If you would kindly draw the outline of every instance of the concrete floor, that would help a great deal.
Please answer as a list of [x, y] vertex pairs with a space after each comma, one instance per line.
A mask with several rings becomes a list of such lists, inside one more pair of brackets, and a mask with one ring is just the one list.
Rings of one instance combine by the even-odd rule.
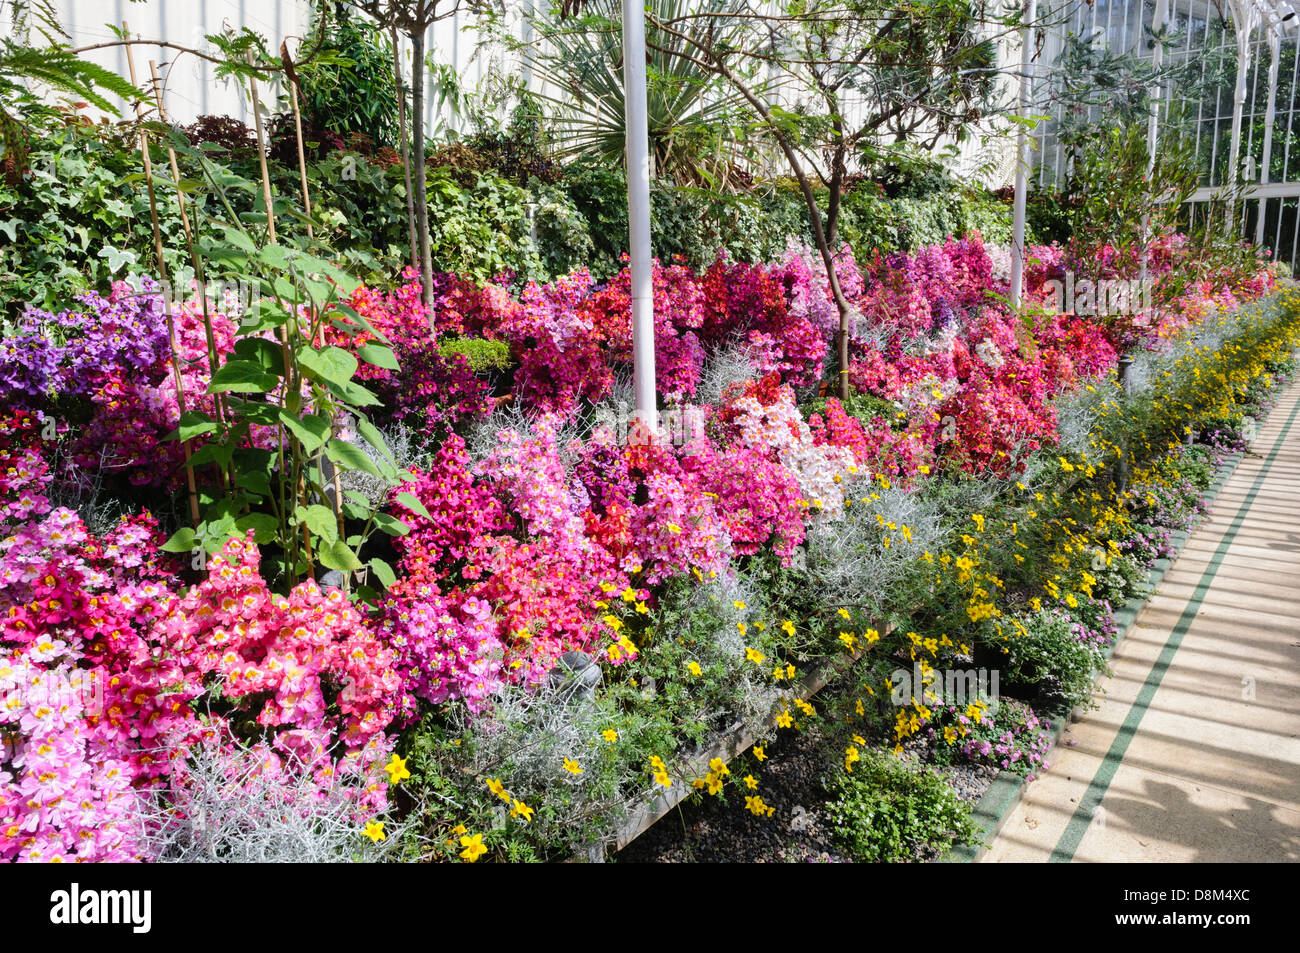
[[1085, 861], [1090, 862], [1300, 862], [1300, 384], [1287, 391], [1214, 503], [1213, 514], [1195, 532], [1111, 660], [1113, 675], [1100, 681], [1094, 699], [1098, 706], [1069, 728], [1049, 759], [1052, 768], [1026, 790], [983, 862]]

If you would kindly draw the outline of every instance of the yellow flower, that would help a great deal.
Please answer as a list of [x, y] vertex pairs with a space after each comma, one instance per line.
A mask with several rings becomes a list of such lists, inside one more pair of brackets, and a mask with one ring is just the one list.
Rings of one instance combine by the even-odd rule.
[[714, 757], [709, 763], [710, 771], [720, 776], [725, 775], [729, 775], [729, 770], [723, 760], [718, 757]]
[[789, 679], [794, 679], [796, 672], [796, 667], [792, 664], [788, 664], [786, 668], [786, 677]]
[[385, 822], [372, 820], [368, 822], [363, 830], [363, 836], [369, 837], [374, 842], [378, 842], [386, 839], [386, 835], [383, 830]]
[[501, 782], [497, 779], [487, 778], [485, 782], [491, 793], [505, 801], [509, 802], [511, 798], [504, 788]]
[[795, 704], [803, 714], [810, 716], [815, 715], [815, 708], [810, 704], [802, 699], [796, 699]]
[[722, 778], [714, 773], [707, 774], [705, 780], [709, 795], [715, 795], [719, 794], [723, 786]]
[[856, 636], [852, 633], [843, 631], [839, 633], [839, 640], [844, 643], [844, 644], [849, 651], [852, 651], [855, 647], [857, 641]]
[[627, 588], [621, 592], [621, 596], [622, 600], [627, 603], [632, 603], [636, 601], [637, 597], [636, 591], [630, 588]]
[[791, 638], [795, 635], [795, 627], [792, 621], [788, 620], [784, 620], [781, 627]]
[[782, 728], [789, 728], [793, 723], [792, 717], [787, 709], [782, 712], [776, 719], [776, 724]]
[[612, 729], [605, 729], [602, 733], [603, 738], [608, 742], [612, 743], [618, 740], [618, 735], [616, 731]]
[[460, 839], [460, 845], [465, 849], [460, 852], [460, 856], [469, 863], [473, 863], [487, 851], [487, 847], [482, 842], [482, 834], [475, 834], [471, 836], [462, 836]]
[[767, 758], [764, 747], [760, 746], [756, 746], [752, 749], [756, 759], [761, 762]]
[[847, 772], [852, 773], [852, 765], [861, 760], [859, 752], [856, 746], [850, 746], [846, 749], [845, 760], [845, 768]]
[[584, 769], [579, 766], [577, 762], [565, 757], [563, 760], [563, 769], [575, 775], [582, 774]]
[[848, 610], [844, 608], [840, 608], [837, 613], [846, 620], [852, 618]]
[[742, 611], [746, 608], [746, 604], [742, 601], [738, 600], [734, 600], [733, 605], [736, 609]]
[[635, 609], [638, 614], [648, 614], [649, 610], [647, 605], [643, 602], [636, 602]]
[[758, 781], [751, 775], [747, 775], [742, 779], [749, 789], [753, 790], [758, 787]]
[[681, 528], [673, 523], [669, 522], [666, 525], [670, 533], [675, 534], [681, 534]]
[[750, 647], [746, 647], [745, 652], [746, 660], [754, 663], [757, 665], [761, 665], [766, 657], [759, 651]]
[[521, 819], [526, 823], [531, 821], [534, 809], [517, 800], [513, 804], [511, 812], [511, 816]]
[[397, 785], [400, 781], [412, 777], [409, 771], [406, 767], [406, 761], [394, 753], [391, 758], [391, 761], [384, 767], [389, 776], [390, 784]]
[[739, 632], [741, 636], [747, 635], [747, 627], [746, 623], [742, 622], [737, 622], [736, 625]]
[[745, 808], [756, 816], [766, 816], [771, 817], [775, 809], [765, 804], [760, 796], [746, 796], [745, 801]]
[[693, 660], [687, 663], [686, 667], [689, 673], [694, 677], [700, 677], [702, 673], [701, 668], [697, 662]]

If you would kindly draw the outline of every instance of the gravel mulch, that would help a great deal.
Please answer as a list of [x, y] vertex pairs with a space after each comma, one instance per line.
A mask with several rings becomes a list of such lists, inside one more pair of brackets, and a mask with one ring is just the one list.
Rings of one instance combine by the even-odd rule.
[[[843, 863], [852, 861], [832, 843], [830, 822], [824, 808], [826, 795], [818, 780], [828, 765], [819, 732], [815, 726], [795, 736], [784, 732], [780, 741], [765, 746], [769, 757], [759, 765], [751, 756], [735, 759], [722, 795], [703, 795], [699, 803], [685, 801], [612, 859], [622, 863]], [[942, 769], [959, 796], [973, 806], [981, 798], [998, 772], [994, 767], [965, 763]], [[741, 780], [747, 772], [760, 781], [755, 793], [776, 810], [772, 817], [757, 817], [744, 808], [744, 796], [751, 793]], [[915, 858], [920, 861], [934, 859], [924, 851]]]

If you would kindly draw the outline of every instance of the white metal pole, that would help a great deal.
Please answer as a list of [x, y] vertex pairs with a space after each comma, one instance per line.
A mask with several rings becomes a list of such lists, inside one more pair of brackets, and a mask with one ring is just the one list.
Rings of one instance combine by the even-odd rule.
[[[1234, 92], [1234, 106], [1231, 127], [1229, 167], [1229, 177], [1226, 181], [1231, 189], [1238, 181], [1242, 171], [1238, 167], [1240, 152], [1241, 129], [1246, 97], [1246, 88], [1250, 56], [1250, 42], [1254, 27], [1255, 7], [1244, 0], [1239, 0], [1231, 5], [1236, 33], [1237, 57], [1237, 77]], [[1237, 226], [1237, 210], [1235, 200], [1230, 203], [1227, 227], [1235, 233]]]
[[[1163, 65], [1163, 42], [1161, 38], [1168, 12], [1166, 0], [1156, 0], [1151, 30], [1155, 37], [1152, 58], [1153, 70], [1157, 77], [1156, 90], [1149, 105], [1147, 140], [1148, 153], [1146, 171], [1149, 183], [1154, 171], [1158, 134], [1159, 112], [1162, 95], [1162, 87], [1159, 75]], [[1139, 285], [1144, 297], [1147, 282], [1150, 235], [1150, 212], [1145, 210], [1142, 219], [1142, 243], [1139, 276]], [[1149, 201], [1154, 201], [1155, 197], [1151, 196]]]
[[[1021, 304], [1025, 250], [1024, 239], [1026, 212], [1026, 172], [1029, 160], [1025, 125], [1020, 124], [1017, 133], [1017, 155], [1014, 200], [1012, 250], [1010, 285], [1011, 305], [1014, 310], [1018, 310]], [[1027, 0], [1025, 19], [1021, 34], [1021, 68], [1019, 106], [1019, 114], [1024, 119], [1029, 112], [1032, 88], [1031, 71], [1033, 44], [1033, 22], [1036, 17], [1037, 0]]]
[[631, 318], [632, 322], [636, 415], [643, 424], [657, 431], [657, 419], [650, 216], [650, 161], [647, 121], [645, 18], [644, 0], [623, 0], [623, 65], [625, 96], [625, 146], [628, 189], [631, 268]]
[[[1274, 126], [1276, 118], [1276, 97], [1279, 67], [1281, 24], [1274, 24], [1269, 27], [1269, 38], [1270, 64], [1268, 74], [1268, 97], [1265, 116], [1265, 126], [1261, 156], [1260, 185], [1268, 184], [1270, 177], [1270, 168]], [[1258, 247], [1263, 244], [1267, 203], [1266, 199], [1260, 198], [1255, 239], [1255, 243]]]

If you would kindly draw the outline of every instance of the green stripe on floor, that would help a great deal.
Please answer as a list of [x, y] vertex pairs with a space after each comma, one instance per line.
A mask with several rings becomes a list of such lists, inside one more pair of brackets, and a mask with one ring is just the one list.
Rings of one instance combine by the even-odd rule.
[[1072, 860], [1123, 759], [1125, 754], [1185, 635], [1189, 631], [1230, 547], [1235, 539], [1300, 411], [1300, 400], [1293, 409], [1254, 483], [1229, 526], [1128, 713], [1102, 763], [1061, 836], [1049, 860], [1058, 863]]

